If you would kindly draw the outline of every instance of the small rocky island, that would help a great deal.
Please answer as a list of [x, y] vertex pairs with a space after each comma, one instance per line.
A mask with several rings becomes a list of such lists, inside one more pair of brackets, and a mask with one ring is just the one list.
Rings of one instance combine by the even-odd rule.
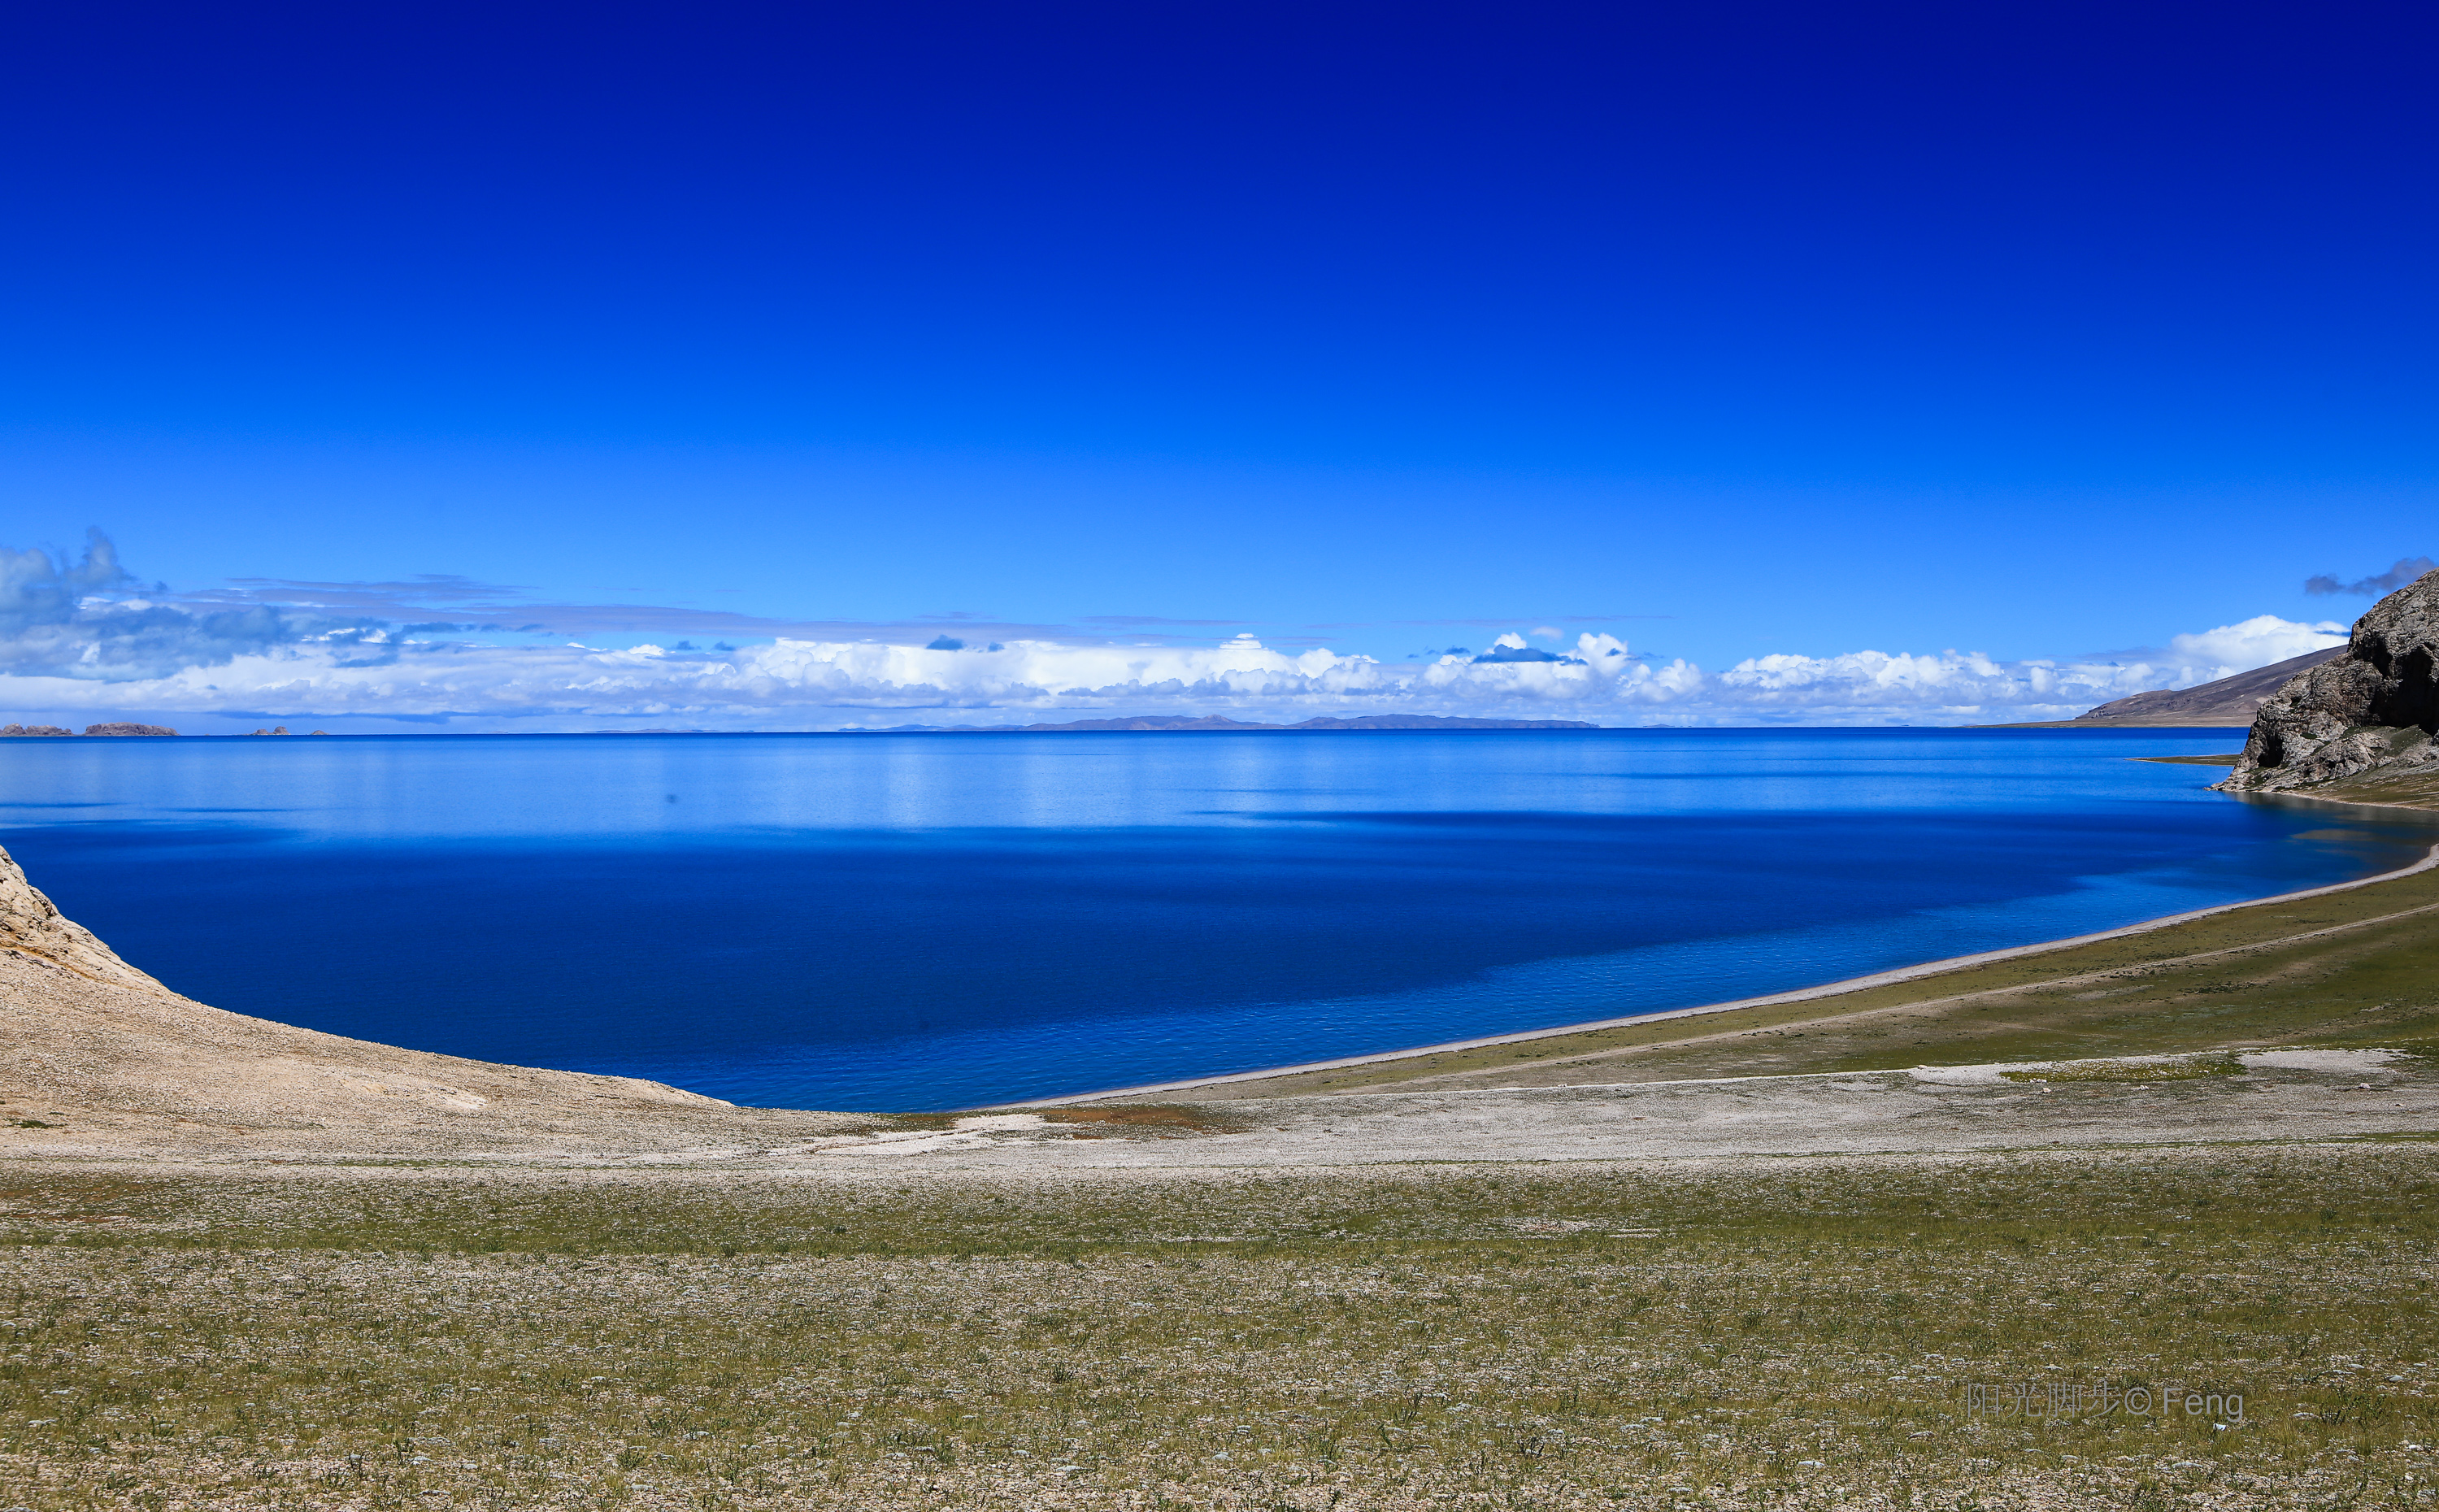
[[[132, 722], [116, 721], [87, 725], [82, 734], [86, 737], [175, 737], [178, 732], [171, 727]], [[44, 724], [27, 725], [11, 722], [0, 727], [0, 738], [35, 737], [48, 738], [72, 737], [76, 733], [64, 727]]]
[[2431, 572], [2384, 598], [2356, 623], [2343, 654], [2292, 677], [2262, 704], [2234, 772], [2218, 788], [2231, 792], [2295, 792], [2357, 801], [2429, 806], [2439, 792], [2439, 571]]

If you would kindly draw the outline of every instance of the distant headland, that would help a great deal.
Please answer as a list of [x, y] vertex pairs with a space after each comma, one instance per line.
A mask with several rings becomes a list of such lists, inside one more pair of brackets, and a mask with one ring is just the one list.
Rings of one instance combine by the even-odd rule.
[[2076, 729], [2140, 726], [2243, 728], [2251, 725], [2266, 701], [2296, 676], [2345, 654], [2345, 647], [2334, 647], [2189, 688], [2149, 690], [2099, 705], [2071, 720], [1997, 726], [1992, 728], [2055, 728]]

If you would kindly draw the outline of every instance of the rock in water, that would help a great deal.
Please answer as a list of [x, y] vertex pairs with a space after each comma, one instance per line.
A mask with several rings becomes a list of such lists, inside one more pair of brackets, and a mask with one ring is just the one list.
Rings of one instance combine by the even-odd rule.
[[2263, 703], [2233, 775], [2217, 786], [2224, 791], [2277, 791], [2305, 789], [2343, 780], [2439, 774], [2439, 745], [2431, 738], [2439, 727], [2439, 571], [2432, 571], [2379, 601], [2356, 623], [2344, 655], [2296, 675]]

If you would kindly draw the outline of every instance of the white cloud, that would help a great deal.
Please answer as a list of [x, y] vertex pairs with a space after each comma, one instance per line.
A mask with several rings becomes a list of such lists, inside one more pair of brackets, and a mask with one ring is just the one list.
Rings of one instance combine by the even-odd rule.
[[14, 680], [31, 676], [113, 684], [161, 678], [184, 667], [222, 665], [238, 656], [312, 643], [347, 648], [354, 656], [386, 657], [387, 631], [258, 604], [197, 612], [131, 595], [142, 586], [124, 570], [107, 535], [91, 529], [81, 558], [0, 547], [0, 675]]
[[1877, 722], [1901, 718], [1915, 723], [1965, 723], [2068, 718], [2098, 703], [2149, 689], [2190, 687], [2344, 642], [2344, 629], [2332, 623], [2304, 624], [2264, 614], [2229, 626], [2172, 636], [2167, 649], [2104, 659], [2000, 663], [1979, 653], [1948, 650], [1932, 655], [1860, 651], [1824, 658], [1777, 654], [1739, 662], [1716, 679], [1715, 703], [1761, 719], [1835, 722]]
[[2207, 681], [2309, 653], [2346, 641], [2346, 628], [2334, 622], [2305, 624], [2265, 614], [2197, 634], [2179, 634], [2170, 639], [2170, 653], [2180, 667], [2214, 669], [2196, 681]]
[[633, 723], [708, 728], [811, 728], [903, 723], [1017, 723], [1113, 713], [1184, 713], [1291, 720], [1320, 714], [1399, 713], [1579, 719], [1612, 724], [1966, 723], [2061, 718], [2138, 690], [2192, 685], [2342, 640], [2338, 628], [2262, 617], [2175, 638], [2161, 651], [2106, 661], [2003, 663], [1975, 652], [1768, 654], [1711, 674], [1682, 659], [1656, 666], [1610, 634], [1581, 633], [1561, 660], [1484, 661], [1451, 653], [1419, 665], [1322, 650], [1269, 649], [1249, 634], [1204, 649], [1008, 641], [996, 650], [789, 638], [716, 656], [646, 646], [628, 650], [413, 642], [375, 631], [233, 651], [160, 675], [101, 679], [48, 667], [0, 674], [0, 711], [13, 717], [129, 711], [337, 720], [353, 716], [578, 729]]
[[[1583, 632], [1562, 650], [1540, 650], [1511, 628], [1479, 656], [1451, 650], [1427, 662], [1388, 663], [1326, 649], [1273, 649], [1250, 632], [1198, 647], [1166, 631], [1147, 644], [1094, 644], [1030, 627], [810, 627], [740, 650], [680, 641], [616, 651], [577, 642], [507, 646], [448, 639], [475, 628], [446, 623], [396, 625], [362, 615], [367, 606], [414, 610], [425, 592], [516, 617], [511, 590], [446, 578], [405, 583], [288, 585], [313, 591], [310, 609], [243, 594], [170, 602], [146, 596], [98, 531], [80, 559], [0, 548], [0, 718], [105, 716], [477, 720], [537, 730], [648, 724], [713, 728], [813, 728], [898, 723], [1018, 723], [1114, 713], [1222, 714], [1255, 720], [1386, 713], [1578, 719], [1611, 724], [1963, 723], [2062, 718], [2133, 691], [2192, 685], [2342, 642], [2342, 627], [2263, 616], [2171, 638], [2164, 649], [2064, 662], [2001, 663], [1977, 652], [1777, 654], [1747, 659], [1715, 675], [1681, 659], [1658, 665], [1609, 633]], [[706, 623], [702, 611], [560, 609], [570, 624]], [[1541, 624], [1530, 635], [1560, 642], [1559, 630]], [[721, 627], [748, 625], [744, 615], [717, 614]]]

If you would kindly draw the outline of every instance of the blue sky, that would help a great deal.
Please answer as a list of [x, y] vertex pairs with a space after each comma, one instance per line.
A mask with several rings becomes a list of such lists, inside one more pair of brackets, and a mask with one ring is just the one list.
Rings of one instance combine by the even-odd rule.
[[[15, 709], [383, 720], [829, 725], [934, 705], [984, 719], [1046, 707], [1357, 711], [1415, 693], [1194, 663], [1099, 685], [1044, 649], [1020, 676], [901, 670], [724, 703], [650, 677], [588, 703], [567, 647], [921, 644], [959, 625], [1008, 646], [1211, 648], [1248, 631], [1270, 651], [1427, 661], [1511, 633], [1558, 656], [1606, 634], [1640, 667], [1697, 667], [1711, 692], [1593, 717], [1968, 720], [2289, 654], [2370, 598], [2304, 591], [2316, 573], [2350, 585], [2434, 549], [2430, 27], [2409, 9], [1232, 6], [60, 9], [24, 22], [0, 98], [10, 138], [0, 470], [15, 576], [0, 688]], [[2140, 668], [2008, 697], [1981, 673], [1915, 700], [1738, 703], [1717, 679], [1760, 658], [1938, 655]], [[84, 631], [31, 607], [98, 525], [115, 544], [155, 650], [106, 677], [60, 651]], [[183, 665], [165, 624], [274, 602], [251, 653], [208, 634]], [[332, 627], [388, 647], [382, 685], [339, 675]], [[1581, 702], [1560, 686], [1484, 694], [1480, 713], [1524, 702]], [[2174, 640], [2252, 623], [2205, 654]], [[458, 682], [409, 672], [446, 653]]]

